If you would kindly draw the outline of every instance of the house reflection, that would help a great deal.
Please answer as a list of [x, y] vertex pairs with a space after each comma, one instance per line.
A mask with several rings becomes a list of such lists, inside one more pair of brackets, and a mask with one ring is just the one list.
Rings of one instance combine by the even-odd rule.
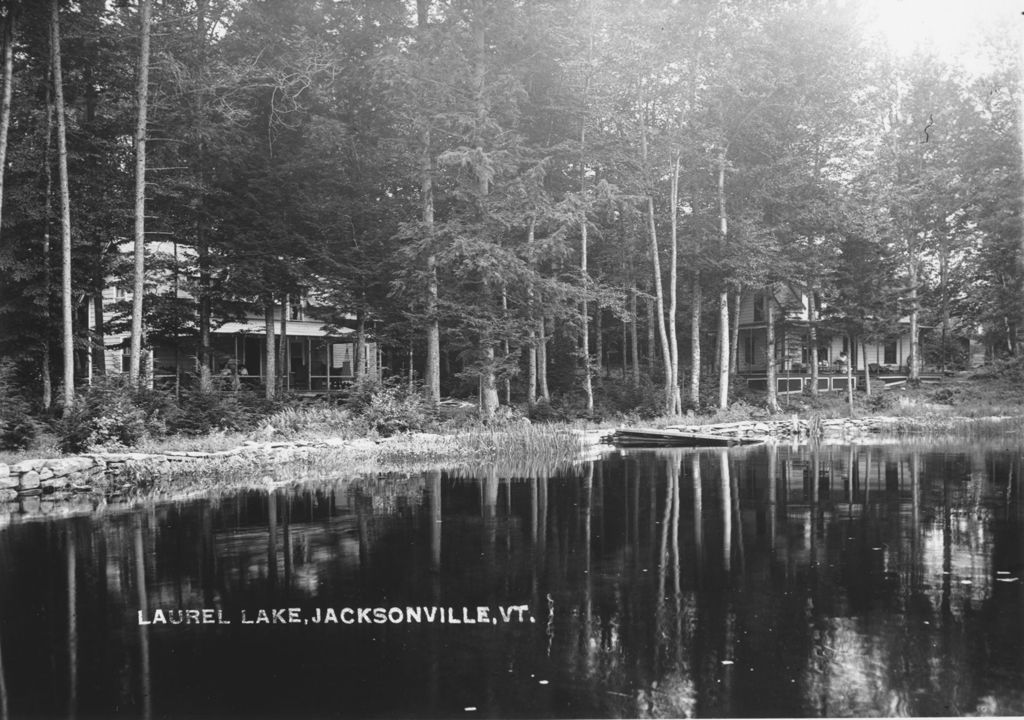
[[[287, 607], [528, 604], [535, 624], [463, 630], [473, 642], [438, 626], [345, 635], [346, 652], [421, 663], [422, 677], [407, 693], [430, 714], [447, 714], [453, 672], [483, 694], [477, 700], [495, 714], [523, 714], [523, 678], [541, 673], [570, 694], [574, 715], [652, 717], [771, 715], [936, 715], [1022, 711], [1019, 679], [1024, 677], [1024, 614], [1020, 609], [1022, 552], [1019, 452], [775, 445], [738, 451], [632, 451], [566, 468], [491, 465], [464, 471], [376, 477], [353, 482], [247, 491], [218, 500], [191, 501], [67, 521], [64, 535], [49, 533], [42, 524], [8, 527], [0, 536], [4, 565], [0, 596], [6, 619], [22, 612], [30, 619], [24, 629], [0, 623], [0, 698], [15, 710], [59, 701], [56, 711], [95, 712], [112, 699], [142, 716], [173, 712], [173, 676], [167, 677], [168, 652], [203, 651], [246, 667], [259, 656], [224, 630], [192, 636], [134, 622], [156, 609], [217, 607], [232, 616], [244, 608]], [[64, 653], [45, 662], [67, 670], [55, 697], [28, 694], [22, 676], [34, 652], [30, 633], [62, 634]], [[34, 581], [33, 567], [20, 559], [28, 546], [64, 571], [62, 587]], [[34, 604], [64, 608], [62, 627], [41, 626], [27, 609]], [[554, 695], [531, 699], [529, 714], [551, 714]], [[201, 685], [205, 692], [227, 698], [235, 685]], [[126, 665], [136, 682], [119, 680]], [[338, 653], [335, 645], [323, 644], [317, 652]]]

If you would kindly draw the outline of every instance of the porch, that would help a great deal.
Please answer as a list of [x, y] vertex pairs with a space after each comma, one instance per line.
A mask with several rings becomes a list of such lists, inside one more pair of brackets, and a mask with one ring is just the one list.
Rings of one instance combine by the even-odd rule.
[[[356, 344], [351, 337], [289, 336], [283, 340], [278, 336], [275, 343], [275, 359], [280, 360], [283, 352], [284, 368], [277, 367], [275, 375], [284, 390], [302, 395], [318, 396], [345, 389], [355, 380]], [[265, 349], [266, 336], [254, 333], [236, 332], [232, 333], [214, 333], [211, 339], [211, 351], [213, 355], [213, 387], [220, 391], [255, 390], [266, 385]], [[195, 348], [183, 348], [179, 346], [156, 346], [153, 355], [153, 379], [156, 386], [178, 390], [196, 376], [198, 364]], [[375, 342], [364, 342], [361, 359], [361, 373], [364, 377], [379, 378], [382, 371], [380, 350]]]
[[[777, 393], [782, 394], [799, 394], [812, 387], [814, 380], [812, 373], [804, 366], [795, 366], [788, 369], [780, 370], [777, 377]], [[870, 378], [873, 388], [892, 388], [904, 385], [909, 380], [909, 371], [904, 367], [893, 368], [872, 364]], [[845, 372], [841, 372], [831, 365], [827, 370], [819, 370], [817, 385], [819, 392], [846, 391], [850, 382]], [[749, 389], [766, 392], [768, 388], [767, 374], [750, 373], [741, 375]], [[866, 387], [865, 374], [863, 370], [853, 370], [852, 377], [855, 389], [862, 389]], [[921, 371], [920, 382], [939, 383], [942, 377], [941, 373]]]

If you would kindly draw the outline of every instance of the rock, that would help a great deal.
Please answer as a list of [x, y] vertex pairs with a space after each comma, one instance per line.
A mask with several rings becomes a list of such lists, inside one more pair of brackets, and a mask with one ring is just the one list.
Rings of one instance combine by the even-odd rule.
[[31, 490], [40, 487], [40, 477], [38, 472], [33, 471], [23, 472], [20, 477], [19, 488], [20, 491]]
[[16, 490], [12, 489], [0, 489], [0, 502], [10, 502], [15, 500], [18, 498], [18, 494]]
[[50, 468], [44, 467], [38, 471], [40, 481], [48, 480], [54, 476], [53, 472]]
[[6, 463], [0, 463], [0, 479], [7, 477], [9, 477], [11, 473], [10, 468]]
[[25, 460], [10, 466], [10, 470], [11, 474], [21, 474], [32, 471], [38, 470], [42, 465], [44, 461], [42, 460]]
[[19, 486], [19, 477], [15, 475], [9, 475], [5, 476], [0, 476], [0, 490], [15, 489]]
[[42, 466], [51, 470], [53, 477], [58, 477], [85, 470], [94, 466], [95, 462], [91, 457], [82, 457], [46, 460]]
[[54, 490], [63, 489], [67, 487], [71, 484], [70, 479], [66, 476], [60, 477], [40, 481], [40, 486], [45, 490], [53, 491]]
[[39, 497], [21, 497], [21, 511], [25, 514], [40, 514], [41, 504]]

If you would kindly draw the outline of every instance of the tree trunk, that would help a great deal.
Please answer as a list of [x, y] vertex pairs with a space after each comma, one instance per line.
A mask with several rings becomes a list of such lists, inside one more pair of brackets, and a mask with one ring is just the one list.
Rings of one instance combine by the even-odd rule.
[[849, 334], [847, 334], [847, 345], [850, 350], [848, 359], [846, 363], [847, 392], [850, 417], [854, 417], [854, 397], [853, 374], [853, 361], [856, 356], [854, 338]]
[[700, 284], [699, 273], [695, 273], [691, 290], [691, 362], [690, 395], [691, 403], [696, 410], [700, 405], [701, 346], [700, 342], [702, 303], [702, 290]]
[[4, 17], [3, 32], [3, 93], [0, 102], [0, 220], [2, 220], [3, 194], [6, 169], [6, 159], [11, 112], [13, 70], [14, 8], [9, 4]]
[[653, 297], [645, 297], [645, 303], [647, 319], [646, 328], [647, 352], [647, 370], [652, 379], [657, 359], [655, 320], [655, 306]]
[[[629, 339], [629, 323], [624, 316], [621, 321], [621, 381], [626, 382], [629, 377], [629, 363], [628, 359]], [[610, 376], [610, 367], [609, 374]]]
[[264, 299], [264, 316], [266, 337], [265, 342], [264, 376], [265, 390], [265, 398], [272, 401], [276, 395], [276, 371], [275, 360], [276, 356], [275, 347], [275, 326], [273, 313], [274, 305], [272, 296]]
[[743, 291], [741, 287], [732, 293], [732, 298], [730, 340], [730, 372], [734, 378], [738, 373], [738, 349], [739, 327], [741, 301]]
[[808, 289], [808, 316], [809, 320], [808, 341], [810, 348], [811, 370], [811, 393], [812, 397], [817, 397], [819, 393], [818, 383], [819, 379], [819, 360], [817, 328], [817, 307], [813, 289]]
[[[429, 119], [425, 117], [420, 119], [423, 125], [421, 132], [420, 177], [420, 189], [421, 217], [430, 247], [427, 259], [428, 286], [427, 291], [427, 323], [425, 383], [426, 401], [434, 407], [440, 400], [440, 350], [439, 341], [440, 335], [437, 311], [439, 293], [435, 250], [433, 246], [434, 234], [434, 206], [433, 179], [434, 163], [431, 151], [431, 129]], [[417, 0], [417, 23], [420, 34], [425, 35], [429, 26], [429, 18], [430, 0]]]
[[917, 258], [911, 249], [911, 256], [909, 266], [910, 295], [909, 299], [911, 304], [910, 323], [911, 345], [909, 367], [909, 379], [914, 382], [920, 379], [920, 371], [919, 326], [918, 292], [917, 288], [918, 278]]
[[[588, 263], [588, 222], [586, 208], [587, 203], [586, 166], [586, 133], [591, 77], [589, 69], [593, 60], [593, 5], [588, 1], [587, 6], [589, 13], [587, 54], [585, 59], [586, 75], [584, 83], [579, 137], [580, 141], [579, 174], [580, 199], [583, 204], [580, 221], [581, 239], [581, 257], [580, 261], [583, 298], [581, 305], [581, 346], [584, 369], [583, 383], [586, 400], [586, 409], [588, 414], [593, 413], [594, 401], [593, 396], [591, 359], [589, 343], [589, 321], [588, 298], [589, 286]], [[600, 366], [600, 357], [597, 364]]]
[[[728, 295], [727, 288], [720, 291], [719, 308], [719, 408], [724, 409], [728, 407], [729, 383], [730, 379], [729, 366], [729, 318]], [[723, 247], [727, 241], [728, 233], [728, 218], [726, 208], [725, 179], [725, 167], [726, 151], [724, 147], [720, 152], [718, 160], [718, 195], [720, 230], [720, 239]]]
[[102, 291], [98, 290], [93, 296], [94, 331], [93, 332], [91, 353], [92, 352], [94, 370], [98, 376], [102, 377], [106, 375], [105, 345], [105, 334], [103, 318], [104, 310]]
[[668, 402], [671, 408], [669, 414], [676, 415], [681, 414], [682, 408], [679, 380], [679, 347], [677, 327], [678, 287], [678, 193], [681, 156], [677, 151], [675, 159], [671, 179], [670, 195], [671, 233], [669, 291], [668, 337], [668, 345], [670, 352], [670, 364], [671, 380], [669, 385], [670, 395]]
[[640, 371], [638, 341], [637, 289], [634, 283], [630, 289], [630, 347], [632, 366], [632, 382], [634, 386], [639, 386], [640, 382]]
[[586, 401], [586, 410], [588, 414], [592, 413], [594, 408], [593, 391], [591, 376], [592, 371], [589, 344], [589, 318], [587, 296], [589, 288], [587, 268], [588, 260], [588, 245], [587, 222], [585, 211], [580, 222], [581, 234], [581, 277], [584, 295], [581, 305], [581, 335], [580, 342], [584, 373], [583, 384]]
[[861, 341], [861, 348], [863, 360], [863, 369], [865, 376], [865, 390], [867, 395], [871, 396], [871, 384], [866, 341]]
[[532, 408], [536, 404], [537, 396], [537, 377], [538, 363], [537, 361], [538, 349], [536, 330], [532, 327], [528, 331], [528, 346], [527, 359], [528, 363], [527, 384], [527, 399], [528, 407]]
[[537, 358], [538, 386], [540, 396], [545, 402], [550, 402], [550, 393], [548, 384], [547, 369], [547, 355], [546, 353], [548, 338], [546, 334], [546, 318], [542, 315], [538, 321]]
[[[471, 26], [473, 46], [473, 73], [474, 101], [476, 116], [473, 131], [475, 149], [478, 156], [483, 156], [483, 130], [487, 122], [487, 108], [485, 95], [486, 85], [486, 41], [483, 15], [485, 6], [483, 0], [473, 0]], [[480, 338], [482, 362], [481, 371], [481, 410], [485, 418], [493, 417], [499, 405], [495, 374], [495, 354], [491, 332], [484, 331]], [[486, 216], [485, 201], [489, 193], [489, 178], [483, 167], [479, 166], [475, 168], [480, 215], [482, 219]]]
[[659, 255], [654, 214], [653, 197], [647, 196], [649, 233], [650, 237], [655, 287], [655, 297], [657, 312], [658, 331], [661, 342], [664, 376], [664, 407], [666, 414], [673, 414], [675, 394], [673, 393], [672, 384], [671, 354], [665, 320], [665, 314]]
[[776, 362], [776, 335], [774, 305], [773, 299], [774, 295], [770, 287], [765, 287], [765, 294], [766, 347], [767, 403], [769, 411], [776, 414], [780, 409], [778, 399], [778, 376]]
[[486, 418], [492, 418], [500, 404], [494, 370], [495, 354], [493, 346], [487, 344], [484, 349], [481, 385], [481, 403], [483, 414]]
[[601, 378], [606, 372], [606, 362], [604, 357], [603, 314], [601, 306], [599, 302], [595, 303], [594, 316], [594, 373], [596, 377]]
[[[511, 405], [511, 383], [509, 375], [506, 372], [502, 382], [505, 398], [506, 405]], [[507, 318], [508, 312], [507, 292], [504, 284], [502, 287], [502, 304], [503, 318]], [[506, 363], [511, 351], [509, 342], [506, 336], [503, 340], [503, 351]]]
[[45, 301], [43, 307], [45, 322], [45, 331], [42, 346], [42, 402], [44, 410], [50, 410], [52, 405], [52, 347], [49, 337], [51, 328], [52, 286], [51, 234], [52, 224], [52, 144], [55, 107], [51, 83], [47, 84], [46, 95], [46, 139], [44, 153], [45, 202], [44, 215], [43, 246], [42, 250], [43, 262], [43, 280]]
[[[281, 297], [280, 341], [277, 347], [277, 368], [279, 376], [279, 388], [283, 391], [288, 389], [288, 381], [289, 377], [288, 372], [288, 321], [290, 313], [290, 299], [287, 293]], [[357, 359], [353, 356], [353, 369]]]
[[150, 42], [150, 22], [151, 0], [139, 0], [140, 32], [140, 49], [136, 92], [137, 118], [135, 137], [135, 181], [134, 264], [129, 371], [129, 383], [133, 388], [138, 386], [141, 368], [143, 301], [145, 289], [145, 206], [146, 174], [146, 142], [148, 99], [148, 81]]
[[366, 353], [366, 314], [364, 306], [360, 306], [357, 310], [356, 315], [356, 339], [353, 351], [353, 379], [357, 384], [364, 375], [366, 370], [364, 366], [364, 357]]
[[65, 411], [73, 406], [75, 399], [74, 374], [74, 350], [71, 269], [71, 225], [65, 113], [60, 40], [59, 0], [52, 0], [50, 30], [51, 60], [57, 133], [58, 161], [61, 216], [62, 254], [62, 290], [63, 380], [64, 384], [63, 397]]
[[[538, 357], [540, 353], [537, 332], [537, 321], [534, 317], [536, 309], [534, 290], [530, 286], [527, 290], [529, 303], [530, 325], [528, 331], [528, 363], [527, 396], [528, 407], [533, 408], [536, 403], [537, 397], [538, 365]], [[535, 240], [535, 217], [531, 216], [528, 225], [527, 247], [532, 247]]]
[[196, 165], [198, 170], [200, 191], [196, 196], [197, 208], [195, 224], [198, 272], [198, 302], [199, 346], [197, 356], [200, 387], [202, 392], [212, 391], [211, 366], [212, 361], [211, 344], [212, 306], [211, 293], [211, 267], [210, 248], [206, 238], [206, 221], [204, 212], [205, 170], [205, 99], [202, 75], [205, 69], [207, 39], [206, 32], [206, 11], [209, 0], [196, 0], [195, 66], [194, 71], [199, 79], [198, 90], [195, 94], [194, 116], [196, 125]]
[[940, 350], [941, 354], [940, 369], [944, 374], [947, 369], [947, 360], [949, 329], [950, 319], [948, 277], [949, 255], [948, 240], [943, 234], [940, 247], [940, 282], [942, 290], [941, 309], [941, 345]]
[[719, 298], [718, 350], [719, 396], [719, 409], [726, 409], [728, 405], [728, 395], [730, 387], [730, 380], [729, 365], [730, 361], [729, 344], [729, 334], [730, 320], [728, 297], [728, 290], [721, 290]]

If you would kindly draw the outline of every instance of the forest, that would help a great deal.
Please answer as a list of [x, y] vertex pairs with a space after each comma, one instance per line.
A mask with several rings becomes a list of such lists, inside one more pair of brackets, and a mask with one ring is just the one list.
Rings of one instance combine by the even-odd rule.
[[[913, 337], [911, 380], [924, 363], [953, 368], [967, 340], [983, 343], [990, 357], [1016, 357], [1022, 348], [1024, 258], [1021, 227], [1020, 32], [979, 34], [971, 63], [954, 61], [933, 47], [898, 53], [880, 37], [863, 2], [822, 0], [4, 0], [0, 178], [0, 358], [7, 369], [5, 383], [45, 409], [67, 408], [104, 365], [85, 361], [115, 329], [130, 330], [128, 382], [141, 383], [147, 344], [170, 341], [189, 349], [199, 381], [213, 372], [209, 336], [218, 324], [247, 313], [266, 314], [300, 298], [384, 347], [389, 371], [416, 384], [428, 404], [449, 396], [478, 399], [485, 416], [505, 405], [571, 397], [585, 413], [612, 379], [629, 403], [653, 402], [665, 414], [726, 405], [736, 388], [737, 327], [741, 297], [783, 285], [806, 289], [812, 332], [881, 339], [906, 319]], [[103, 289], [113, 284], [124, 291], [113, 323], [104, 323]], [[776, 402], [769, 362], [769, 407]]]

